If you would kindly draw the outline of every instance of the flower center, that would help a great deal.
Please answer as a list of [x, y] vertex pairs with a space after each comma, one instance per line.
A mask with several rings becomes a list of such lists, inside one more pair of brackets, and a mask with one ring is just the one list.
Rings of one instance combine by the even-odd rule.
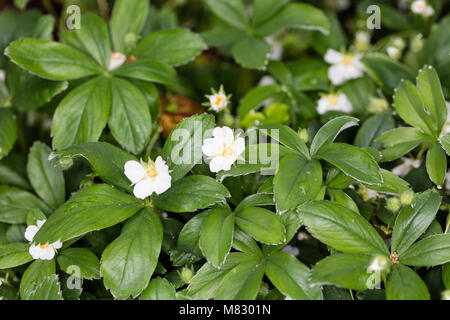
[[221, 103], [224, 99], [222, 96], [217, 96], [215, 101], [214, 104], [216, 105], [220, 105]]
[[40, 245], [41, 250], [42, 249], [45, 249], [49, 247], [51, 245], [47, 242], [46, 244], [42, 245]]
[[393, 265], [394, 264], [398, 264], [399, 262], [399, 255], [396, 253], [391, 253], [390, 255], [390, 259]]
[[221, 156], [225, 157], [232, 156], [234, 152], [233, 153], [233, 149], [232, 146], [224, 143], [223, 146], [223, 150]]
[[338, 101], [338, 99], [336, 95], [330, 95], [328, 98], [330, 104], [333, 105], [337, 105]]
[[156, 167], [151, 167], [147, 169], [146, 172], [148, 177], [151, 178], [155, 178], [157, 176], [157, 172], [155, 168]]
[[343, 58], [342, 63], [345, 65], [350, 65], [352, 62], [352, 56], [348, 55], [345, 55]]

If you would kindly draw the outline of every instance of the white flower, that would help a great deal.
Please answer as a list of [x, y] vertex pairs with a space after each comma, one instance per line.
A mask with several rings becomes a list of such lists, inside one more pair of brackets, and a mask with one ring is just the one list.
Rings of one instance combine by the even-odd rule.
[[283, 51], [283, 45], [272, 36], [270, 36], [265, 39], [270, 46], [271, 46], [271, 50], [269, 55], [269, 59], [272, 60], [280, 60], [282, 59]]
[[108, 70], [111, 71], [119, 67], [125, 63], [127, 59], [127, 57], [123, 54], [119, 52], [112, 52], [110, 58], [110, 62]]
[[398, 176], [403, 177], [407, 175], [413, 168], [419, 168], [421, 164], [421, 160], [420, 159], [414, 160], [407, 158], [402, 158], [403, 162], [403, 163], [397, 166], [392, 169], [392, 173], [396, 174]]
[[285, 252], [291, 255], [296, 256], [298, 255], [300, 251], [299, 250], [297, 247], [289, 246], [291, 245], [286, 245], [281, 251]]
[[43, 220], [38, 220], [36, 221], [37, 225], [31, 225], [26, 228], [24, 238], [30, 242], [32, 242], [33, 239], [36, 234], [42, 226], [46, 221], [45, 219]]
[[205, 139], [202, 148], [203, 154], [211, 158], [209, 165], [211, 172], [218, 172], [222, 170], [227, 171], [231, 169], [231, 165], [237, 160], [239, 155], [245, 151], [245, 142], [244, 138], [234, 136], [233, 131], [228, 127], [216, 127], [213, 131], [213, 138]]
[[445, 185], [447, 190], [450, 190], [450, 170], [446, 172], [445, 179]]
[[401, 54], [400, 50], [396, 47], [392, 46], [390, 46], [386, 49], [388, 56], [394, 59], [399, 59]]
[[333, 65], [328, 68], [328, 76], [331, 82], [335, 85], [339, 85], [343, 83], [348, 80], [358, 78], [363, 76], [364, 67], [360, 61], [362, 54], [343, 54], [337, 51], [332, 49], [328, 49], [323, 59], [328, 63]]
[[0, 69], [0, 81], [4, 81], [5, 79], [5, 71]]
[[171, 184], [171, 178], [168, 167], [163, 159], [159, 155], [155, 162], [149, 160], [148, 163], [142, 162], [138, 162], [133, 160], [126, 162], [124, 166], [125, 172], [124, 172], [128, 179], [134, 184], [134, 188], [133, 192], [135, 196], [140, 199], [144, 199], [149, 196], [154, 192], [157, 194], [161, 194], [170, 188]]
[[337, 94], [333, 94], [323, 95], [321, 99], [319, 99], [317, 106], [317, 110], [319, 114], [324, 114], [329, 111], [353, 112], [353, 107], [351, 103], [348, 99], [345, 94], [339, 93]]
[[[49, 260], [53, 259], [55, 255], [56, 249], [60, 249], [62, 246], [62, 242], [58, 240], [58, 241], [54, 242], [50, 244], [48, 242], [42, 245], [40, 244], [34, 245], [32, 244], [29, 249], [29, 253], [34, 259]], [[25, 237], [28, 241], [32, 242], [36, 234], [42, 226], [47, 220], [37, 220], [37, 225], [32, 225], [27, 227], [25, 233]]]
[[411, 11], [416, 14], [421, 15], [426, 18], [432, 16], [435, 12], [432, 6], [427, 3], [427, 1], [423, 0], [415, 0], [411, 5]]
[[379, 195], [378, 192], [375, 191], [367, 188], [363, 186], [360, 187], [360, 192], [364, 201], [367, 201], [371, 199], [375, 200], [377, 199]]
[[221, 92], [208, 96], [210, 104], [212, 108], [215, 112], [218, 112], [226, 108], [228, 103], [228, 101], [227, 96], [222, 92]]

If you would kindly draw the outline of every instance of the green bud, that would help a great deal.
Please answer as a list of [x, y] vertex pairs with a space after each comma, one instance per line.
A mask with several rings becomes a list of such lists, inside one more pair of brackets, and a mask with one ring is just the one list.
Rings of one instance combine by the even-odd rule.
[[308, 130], [305, 128], [300, 130], [299, 130], [298, 134], [301, 139], [306, 143], [310, 140], [308, 139], [310, 139]]
[[194, 270], [192, 266], [190, 268], [185, 266], [184, 266], [181, 271], [182, 272], [178, 271], [178, 273], [180, 277], [185, 284], [189, 284], [191, 280], [195, 273], [194, 274]]
[[406, 206], [411, 204], [413, 200], [415, 195], [413, 191], [411, 190], [410, 190], [403, 192], [400, 196], [400, 201], [402, 205], [406, 205]]
[[70, 157], [64, 157], [59, 159], [59, 165], [62, 170], [66, 170], [72, 167], [73, 163], [73, 159]]
[[389, 210], [393, 212], [395, 212], [399, 211], [401, 207], [401, 203], [399, 199], [397, 197], [393, 197], [388, 199], [387, 200], [386, 208]]

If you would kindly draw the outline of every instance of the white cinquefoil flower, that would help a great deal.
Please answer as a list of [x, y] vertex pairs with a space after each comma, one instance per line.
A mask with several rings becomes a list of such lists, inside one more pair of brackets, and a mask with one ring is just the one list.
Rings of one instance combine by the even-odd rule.
[[119, 67], [125, 63], [127, 59], [127, 57], [123, 54], [119, 52], [112, 52], [110, 58], [110, 63], [108, 69], [110, 71], [111, 71]]
[[219, 92], [219, 93], [208, 96], [211, 106], [212, 109], [216, 112], [218, 112], [226, 108], [228, 103], [228, 102], [227, 98], [225, 94], [221, 92]]
[[[49, 260], [53, 259], [55, 255], [56, 249], [60, 249], [62, 246], [62, 242], [59, 240], [51, 244], [47, 243], [42, 245], [40, 244], [34, 245], [32, 244], [29, 249], [29, 253], [34, 259]], [[25, 239], [31, 242], [33, 241], [34, 237], [39, 230], [46, 221], [47, 220], [37, 220], [37, 225], [28, 226], [25, 232]]]
[[424, 0], [415, 0], [411, 5], [411, 11], [416, 14], [423, 16], [425, 18], [432, 16], [435, 12], [433, 7]]
[[328, 49], [324, 57], [324, 60], [331, 65], [328, 70], [328, 76], [331, 82], [335, 85], [339, 85], [343, 83], [348, 80], [359, 78], [363, 76], [364, 67], [360, 61], [362, 54], [344, 54], [337, 51], [333, 49]]
[[339, 111], [348, 113], [353, 111], [353, 107], [351, 103], [348, 99], [345, 94], [341, 93], [336, 94], [331, 94], [323, 95], [319, 100], [317, 106], [317, 110], [319, 114], [324, 114], [330, 111]]
[[407, 175], [413, 168], [419, 168], [421, 164], [421, 160], [420, 159], [414, 160], [407, 158], [403, 158], [403, 163], [397, 166], [392, 169], [392, 173], [396, 174], [398, 176], [403, 177]]
[[135, 161], [133, 160], [126, 162], [124, 166], [125, 174], [130, 181], [134, 184], [134, 188], [133, 192], [135, 196], [140, 199], [144, 199], [149, 196], [154, 192], [157, 194], [161, 194], [170, 188], [171, 184], [171, 178], [168, 167], [163, 159], [159, 155], [154, 162], [150, 160], [146, 163], [141, 160], [141, 162]]
[[234, 136], [233, 131], [228, 127], [216, 127], [213, 131], [213, 138], [205, 139], [202, 148], [203, 154], [211, 159], [209, 165], [211, 172], [218, 172], [222, 170], [227, 171], [231, 169], [231, 165], [237, 160], [239, 155], [245, 151], [245, 141], [243, 137]]

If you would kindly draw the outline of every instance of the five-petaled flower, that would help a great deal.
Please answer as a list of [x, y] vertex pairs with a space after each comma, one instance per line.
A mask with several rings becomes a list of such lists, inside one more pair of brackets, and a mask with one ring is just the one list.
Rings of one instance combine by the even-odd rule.
[[202, 105], [209, 106], [210, 106], [213, 111], [218, 112], [222, 111], [222, 110], [226, 109], [227, 106], [229, 101], [230, 96], [231, 95], [227, 96], [224, 90], [223, 86], [221, 86], [218, 92], [213, 89], [212, 90], [212, 94], [210, 95], [206, 95], [207, 99], [208, 97], [208, 102]]
[[343, 83], [348, 80], [359, 78], [363, 76], [364, 67], [360, 61], [362, 54], [344, 54], [337, 51], [333, 49], [328, 49], [324, 57], [324, 60], [331, 65], [328, 70], [328, 76], [331, 82], [335, 85], [339, 85]]
[[124, 166], [125, 174], [130, 181], [134, 184], [134, 188], [133, 192], [135, 196], [140, 199], [144, 199], [149, 196], [154, 192], [157, 194], [161, 194], [170, 188], [171, 184], [171, 178], [168, 167], [163, 159], [159, 155], [154, 162], [150, 160], [146, 163], [141, 160], [141, 162], [135, 161], [133, 160], [126, 162]]
[[112, 52], [110, 58], [110, 63], [108, 69], [110, 71], [111, 71], [119, 67], [126, 62], [127, 58], [125, 55], [119, 52]]
[[[32, 244], [29, 249], [29, 253], [34, 259], [49, 260], [53, 259], [55, 255], [56, 249], [60, 249], [62, 246], [62, 242], [58, 240], [58, 241], [52, 243], [38, 244]], [[26, 240], [32, 242], [36, 234], [42, 226], [47, 220], [37, 220], [36, 223], [38, 225], [32, 225], [27, 227], [24, 235]]]
[[353, 107], [351, 103], [348, 99], [346, 95], [342, 93], [338, 93], [336, 94], [327, 94], [322, 96], [319, 100], [317, 106], [317, 110], [319, 114], [324, 114], [330, 111], [339, 111], [348, 113], [353, 111]]
[[411, 11], [416, 14], [423, 16], [425, 18], [432, 16], [435, 12], [433, 7], [424, 0], [415, 0], [411, 5]]
[[245, 149], [245, 142], [244, 138], [237, 136], [235, 137], [232, 130], [228, 127], [216, 127], [213, 131], [213, 138], [205, 139], [202, 148], [203, 154], [211, 159], [209, 165], [211, 172], [218, 172], [222, 170], [227, 171], [231, 169], [231, 165], [238, 159], [239, 155], [243, 153]]

